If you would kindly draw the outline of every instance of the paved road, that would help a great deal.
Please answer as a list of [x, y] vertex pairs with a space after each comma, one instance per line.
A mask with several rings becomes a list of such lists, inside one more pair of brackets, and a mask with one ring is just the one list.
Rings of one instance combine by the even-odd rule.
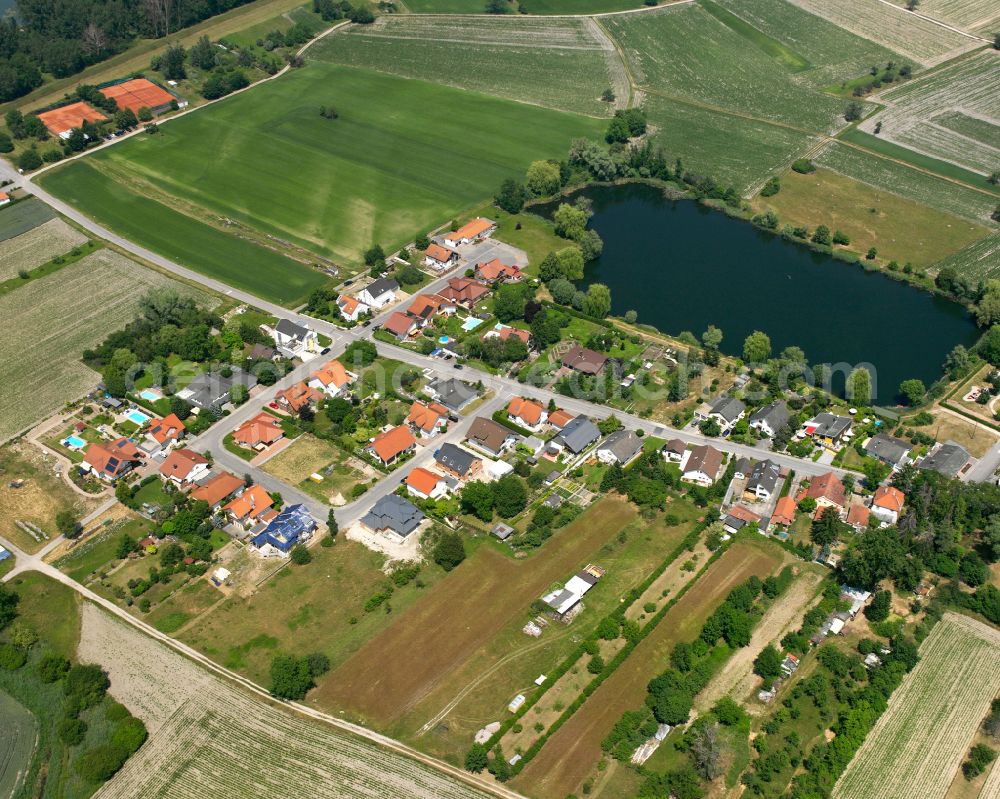
[[[262, 701], [274, 702], [269, 692], [256, 683], [219, 665], [198, 651], [172, 638], [130, 614], [122, 608], [73, 580], [43, 560], [43, 554], [51, 550], [59, 541], [55, 539], [38, 553], [31, 555], [0, 537], [0, 543], [15, 555], [16, 568], [3, 577], [3, 582], [7, 582], [20, 573], [27, 570], [37, 571], [72, 589], [101, 608], [212, 672], [254, 694]], [[311, 718], [393, 750], [442, 772], [465, 784], [502, 799], [526, 799], [522, 795], [497, 783], [490, 781], [417, 751], [394, 739], [296, 702], [279, 703]]]

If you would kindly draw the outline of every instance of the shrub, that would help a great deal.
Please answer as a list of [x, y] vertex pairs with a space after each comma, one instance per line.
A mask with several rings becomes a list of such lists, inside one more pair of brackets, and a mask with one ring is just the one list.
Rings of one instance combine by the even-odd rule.
[[75, 771], [87, 782], [98, 784], [105, 782], [121, 768], [128, 756], [128, 752], [112, 744], [103, 744], [88, 750], [81, 755], [74, 764]]
[[56, 728], [56, 732], [60, 741], [69, 746], [75, 746], [81, 743], [84, 739], [87, 728], [87, 726], [80, 718], [73, 716], [66, 716], [59, 721]]
[[292, 549], [290, 555], [291, 561], [297, 565], [306, 565], [312, 561], [312, 556], [307, 548], [301, 544], [297, 544]]
[[21, 668], [25, 664], [27, 657], [25, 652], [10, 644], [4, 643], [0, 645], [0, 669], [11, 671]]
[[813, 172], [817, 169], [810, 159], [798, 159], [792, 163], [792, 170], [801, 174], [808, 174]]
[[462, 562], [467, 557], [461, 536], [453, 532], [445, 532], [435, 545], [432, 552], [433, 560], [446, 571], [450, 571]]

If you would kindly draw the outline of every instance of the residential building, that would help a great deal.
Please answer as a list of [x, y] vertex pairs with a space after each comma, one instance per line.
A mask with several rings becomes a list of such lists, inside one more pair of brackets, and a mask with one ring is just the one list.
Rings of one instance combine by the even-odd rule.
[[868, 525], [871, 512], [869, 508], [860, 502], [856, 501], [849, 506], [846, 523], [858, 531], [865, 529]]
[[598, 375], [604, 370], [608, 360], [607, 356], [593, 350], [575, 344], [561, 356], [561, 362], [564, 367], [572, 369], [586, 375]]
[[246, 489], [222, 508], [223, 512], [233, 523], [245, 529], [253, 528], [258, 522], [267, 521], [276, 517], [277, 513], [273, 510], [274, 500], [262, 486], [256, 484]]
[[382, 329], [392, 334], [398, 340], [402, 341], [417, 332], [420, 326], [418, 321], [405, 313], [396, 311], [382, 325]]
[[284, 431], [278, 419], [267, 411], [262, 411], [244, 422], [234, 430], [232, 434], [234, 442], [240, 446], [249, 449], [262, 450], [284, 437]]
[[271, 554], [266, 550], [269, 547], [283, 554], [288, 554], [293, 547], [309, 538], [318, 526], [316, 522], [303, 504], [295, 504], [285, 508], [272, 519], [264, 530], [252, 537], [251, 544], [266, 554]]
[[546, 422], [548, 415], [546, 408], [538, 402], [529, 398], [521, 397], [513, 397], [507, 408], [508, 418], [514, 423], [532, 432], [537, 432]]
[[747, 479], [750, 475], [753, 467], [753, 463], [748, 457], [740, 457], [736, 462], [734, 466], [734, 478], [739, 479]]
[[318, 369], [312, 372], [309, 380], [308, 385], [330, 397], [341, 396], [353, 383], [357, 379], [357, 375], [347, 370], [339, 360], [335, 359], [328, 362]]
[[244, 488], [244, 481], [229, 472], [221, 471], [199, 481], [197, 485], [189, 494], [191, 499], [197, 501], [205, 501], [214, 512], [227, 498]]
[[420, 327], [425, 327], [438, 313], [449, 314], [454, 313], [456, 309], [455, 304], [436, 294], [418, 294], [413, 299], [406, 313], [415, 319]]
[[427, 385], [425, 392], [432, 398], [436, 400], [453, 412], [457, 412], [466, 405], [479, 396], [477, 390], [472, 386], [454, 378], [446, 379], [436, 378]]
[[756, 499], [762, 501], [768, 501], [779, 487], [781, 469], [777, 463], [768, 459], [756, 463], [750, 473], [745, 491]]
[[711, 485], [718, 479], [722, 465], [722, 452], [709, 445], [701, 445], [688, 450], [684, 459], [681, 463], [682, 480], [707, 487]]
[[371, 308], [376, 309], [381, 309], [395, 300], [399, 285], [396, 280], [382, 277], [375, 280], [358, 293], [357, 299]]
[[849, 439], [852, 421], [849, 417], [837, 416], [827, 412], [822, 412], [804, 424], [804, 433], [812, 438], [817, 442], [829, 448], [838, 448], [845, 439]]
[[567, 424], [576, 416], [565, 410], [558, 408], [548, 414], [548, 423], [554, 427], [561, 430]]
[[470, 309], [484, 296], [488, 294], [490, 290], [488, 286], [472, 278], [464, 277], [456, 277], [448, 280], [448, 284], [438, 293], [443, 297], [459, 306]]
[[454, 231], [448, 233], [443, 236], [444, 245], [450, 248], [454, 248], [464, 244], [468, 244], [480, 239], [490, 237], [497, 227], [495, 222], [484, 217], [478, 217]]
[[880, 486], [875, 490], [871, 505], [871, 514], [887, 525], [892, 525], [897, 523], [905, 501], [905, 494], [899, 489], [892, 486]]
[[494, 259], [488, 262], [476, 264], [474, 272], [476, 279], [489, 283], [501, 282], [506, 283], [518, 283], [524, 278], [520, 267], [514, 264], [505, 264], [498, 259]]
[[425, 253], [424, 260], [424, 264], [438, 271], [444, 271], [457, 263], [459, 256], [455, 250], [445, 246], [436, 242], [432, 242], [428, 247]]
[[273, 361], [277, 356], [277, 351], [273, 348], [263, 344], [257, 343], [253, 345], [247, 360], [256, 361]]
[[444, 478], [439, 475], [421, 467], [415, 467], [407, 476], [405, 483], [409, 494], [423, 500], [432, 499], [440, 499], [448, 493], [448, 487]]
[[503, 324], [498, 323], [490, 330], [484, 334], [483, 339], [498, 338], [504, 342], [513, 337], [521, 340], [525, 345], [530, 347], [530, 343], [531, 335], [529, 331]]
[[171, 452], [159, 468], [159, 473], [164, 480], [173, 482], [179, 486], [185, 487], [193, 484], [206, 475], [210, 468], [209, 461], [201, 454], [189, 449], [179, 449]]
[[769, 522], [770, 526], [777, 526], [790, 527], [794, 521], [796, 510], [796, 504], [794, 498], [790, 496], [785, 496], [778, 499], [773, 513]]
[[445, 443], [433, 455], [438, 468], [446, 474], [460, 481], [465, 481], [477, 479], [481, 475], [483, 467], [482, 460], [469, 451], [450, 443]]
[[600, 431], [589, 418], [581, 415], [568, 422], [558, 434], [551, 439], [550, 445], [558, 451], [565, 450], [574, 455], [580, 454], [592, 444], [600, 439], [601, 435]]
[[970, 453], [963, 447], [952, 441], [948, 441], [933, 450], [917, 464], [918, 468], [932, 470], [949, 477], [955, 477], [964, 471], [971, 459]]
[[678, 463], [682, 462], [687, 451], [687, 446], [685, 442], [679, 439], [675, 438], [667, 441], [661, 449], [661, 452], [666, 460], [670, 462]]
[[611, 434], [597, 447], [596, 454], [599, 460], [604, 463], [611, 464], [625, 465], [629, 463], [642, 452], [642, 441], [632, 430], [622, 429]]
[[356, 322], [365, 314], [370, 314], [371, 310], [370, 306], [358, 299], [349, 295], [341, 294], [338, 297], [336, 302], [343, 318], [349, 321]]
[[819, 511], [832, 506], [841, 512], [846, 508], [846, 492], [842, 483], [835, 473], [829, 471], [828, 473], [812, 478], [809, 487], [800, 493], [798, 498], [799, 502], [806, 497], [816, 500]]
[[395, 540], [402, 542], [418, 528], [426, 516], [415, 505], [404, 498], [394, 494], [390, 494], [380, 498], [361, 520], [362, 524], [373, 532], [386, 535]]
[[286, 389], [279, 389], [275, 395], [275, 401], [278, 406], [289, 413], [297, 415], [303, 408], [314, 404], [322, 398], [323, 394], [303, 381], [299, 381]]
[[869, 456], [874, 457], [896, 469], [903, 467], [910, 462], [909, 454], [912, 448], [908, 442], [883, 433], [879, 433], [869, 439], [864, 445], [864, 450]]
[[169, 447], [183, 439], [186, 433], [186, 427], [176, 414], [172, 413], [159, 420], [152, 421], [146, 434], [162, 448]]
[[217, 371], [202, 373], [197, 376], [182, 390], [177, 392], [176, 396], [200, 409], [219, 408], [230, 402], [230, 392], [235, 385], [242, 385], [251, 391], [257, 384], [257, 378], [237, 367], [233, 367], [230, 374], [226, 376]]
[[515, 445], [519, 438], [514, 432], [494, 421], [484, 417], [476, 417], [471, 424], [465, 438], [466, 442], [494, 457], [498, 457]]
[[271, 334], [280, 353], [289, 358], [308, 356], [319, 352], [321, 348], [318, 342], [318, 334], [306, 326], [294, 322], [286, 318], [281, 318], [272, 330]]
[[411, 452], [416, 448], [416, 440], [407, 425], [401, 425], [375, 436], [365, 450], [367, 452], [386, 466], [392, 465], [406, 453]]
[[788, 424], [790, 417], [787, 406], [783, 400], [777, 400], [752, 413], [749, 418], [749, 426], [772, 438], [777, 432]]
[[727, 434], [733, 427], [745, 414], [746, 408], [744, 403], [739, 399], [728, 396], [720, 396], [710, 403], [703, 403], [695, 412], [694, 417], [696, 421], [701, 422], [712, 418], [718, 423], [723, 435]]
[[111, 442], [105, 443], [92, 443], [87, 449], [81, 467], [84, 471], [89, 472], [100, 479], [112, 482], [129, 473], [144, 457], [137, 447], [128, 438], [122, 437]]
[[447, 426], [448, 418], [448, 410], [441, 403], [433, 402], [426, 404], [419, 401], [414, 401], [409, 412], [406, 422], [417, 435], [422, 437], [435, 435]]
[[739, 505], [732, 507], [727, 515], [723, 520], [723, 529], [730, 534], [735, 534], [751, 523], [759, 526], [762, 518], [748, 509]]

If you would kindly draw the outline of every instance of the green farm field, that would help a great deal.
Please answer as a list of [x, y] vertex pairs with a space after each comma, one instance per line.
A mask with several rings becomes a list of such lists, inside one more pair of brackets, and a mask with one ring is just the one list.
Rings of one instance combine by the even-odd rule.
[[30, 764], [37, 734], [37, 725], [32, 714], [12, 697], [0, 690], [0, 720], [4, 733], [0, 740], [0, 795], [13, 796], [21, 782], [23, 774]]
[[[144, 185], [210, 217], [227, 217], [316, 252], [354, 263], [376, 241], [388, 251], [489, 197], [503, 179], [522, 175], [532, 159], [563, 156], [575, 136], [600, 136], [606, 122], [369, 71], [309, 62], [306, 67], [162, 127], [160, 135], [135, 138], [43, 178], [44, 186], [123, 233], [211, 275], [245, 287], [252, 281], [258, 294], [290, 302], [315, 287], [310, 270], [305, 277], [287, 267], [288, 260], [263, 251], [256, 258], [234, 257], [216, 249], [252, 246], [195, 221], [138, 194]], [[335, 106], [340, 116], [335, 121], [319, 116], [320, 105]], [[201, 234], [203, 243], [184, 241], [192, 231]], [[99, 173], [114, 172], [114, 182]]]
[[[582, 15], [626, 11], [643, 7], [641, 0], [525, 0], [519, 6], [517, 0], [509, 0], [511, 12], [519, 9], [524, 13], [535, 15], [568, 14]], [[415, 13], [483, 14], [485, 10], [485, 0], [405, 0], [406, 8]]]
[[609, 41], [599, 39], [585, 19], [501, 16], [463, 17], [401, 15], [379, 17], [372, 26], [350, 26], [326, 37], [310, 49], [310, 59], [366, 68], [426, 80], [557, 109], [597, 116], [610, 116], [613, 105], [600, 100], [602, 92], [610, 85], [624, 101], [629, 95], [620, 58]]
[[939, 264], [939, 268], [950, 267], [960, 273], [975, 279], [986, 279], [996, 277], [1000, 270], [1000, 231], [965, 248], [946, 259]]

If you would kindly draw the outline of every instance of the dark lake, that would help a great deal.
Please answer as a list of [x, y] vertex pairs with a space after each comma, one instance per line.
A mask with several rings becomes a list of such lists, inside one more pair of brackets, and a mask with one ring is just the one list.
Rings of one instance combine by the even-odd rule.
[[[581, 289], [593, 281], [609, 285], [616, 316], [634, 308], [640, 321], [673, 335], [688, 330], [699, 336], [710, 323], [723, 330], [722, 352], [741, 357], [744, 338], [755, 329], [769, 334], [774, 355], [790, 344], [802, 347], [810, 364], [868, 364], [874, 368], [873, 389], [880, 404], [894, 404], [900, 381], [919, 377], [928, 387], [941, 376], [944, 357], [957, 344], [971, 345], [979, 338], [976, 326], [964, 307], [856, 265], [845, 264], [688, 200], [671, 201], [653, 186], [636, 184], [589, 188], [580, 192], [593, 202], [591, 225], [605, 241], [602, 257], [588, 264]], [[555, 210], [555, 204], [535, 209], [544, 216]]]

